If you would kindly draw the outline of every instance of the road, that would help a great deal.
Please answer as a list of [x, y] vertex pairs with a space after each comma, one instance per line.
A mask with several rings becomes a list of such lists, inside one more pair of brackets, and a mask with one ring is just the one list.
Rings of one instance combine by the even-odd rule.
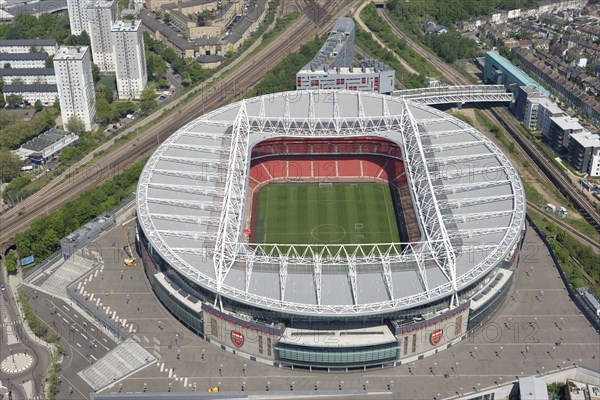
[[[47, 369], [51, 359], [50, 353], [46, 347], [36, 340], [31, 331], [26, 331], [26, 326], [16, 310], [15, 292], [12, 286], [7, 283], [4, 268], [0, 274], [0, 285], [5, 285], [5, 289], [0, 291], [0, 360], [17, 353], [25, 353], [33, 356], [33, 366], [23, 372], [15, 374], [8, 374], [0, 371], [0, 378], [5, 386], [12, 390], [14, 399], [41, 398]], [[22, 384], [26, 383], [32, 381], [32, 391], [31, 396], [27, 396]], [[10, 328], [18, 341], [14, 343], [9, 337], [8, 331]]]
[[[6, 248], [15, 234], [25, 230], [33, 221], [42, 215], [54, 211], [67, 202], [76, 198], [85, 191], [104, 182], [145, 155], [150, 153], [164, 140], [181, 127], [205, 113], [232, 102], [242, 96], [263, 77], [268, 70], [279, 62], [288, 54], [299, 48], [302, 43], [319, 33], [328, 31], [335, 18], [344, 14], [358, 2], [353, 2], [336, 12], [341, 0], [327, 1], [324, 7], [306, 12], [278, 37], [262, 49], [253, 57], [239, 62], [238, 68], [232, 70], [225, 80], [208, 92], [204, 91], [184, 105], [181, 100], [174, 102], [171, 108], [177, 107], [178, 111], [161, 120], [157, 120], [164, 110], [159, 110], [144, 120], [127, 128], [121, 135], [137, 130], [144, 125], [151, 125], [148, 129], [129, 142], [98, 160], [94, 165], [71, 177], [66, 174], [54, 180], [51, 184], [0, 216], [0, 240], [1, 248]], [[90, 161], [94, 155], [87, 155], [76, 167]], [[113, 141], [100, 147], [96, 152], [106, 150]], [[312, 3], [311, 7], [318, 7], [317, 3]]]
[[[485, 111], [492, 120], [503, 126], [515, 141], [517, 146], [523, 155], [530, 159], [547, 178], [550, 183], [556, 187], [559, 191], [573, 200], [575, 206], [582, 215], [596, 230], [600, 233], [600, 216], [590, 204], [587, 199], [580, 195], [573, 187], [572, 183], [547, 157], [539, 147], [523, 134], [505, 114], [496, 110]], [[396, 26], [384, 10], [378, 8], [378, 13], [383, 20], [389, 24], [394, 33], [405, 40], [408, 45], [412, 47], [415, 52], [428, 60], [453, 83], [460, 85], [471, 84], [468, 80], [453, 68], [428, 51], [400, 30]], [[572, 231], [568, 225], [561, 223], [562, 228]]]

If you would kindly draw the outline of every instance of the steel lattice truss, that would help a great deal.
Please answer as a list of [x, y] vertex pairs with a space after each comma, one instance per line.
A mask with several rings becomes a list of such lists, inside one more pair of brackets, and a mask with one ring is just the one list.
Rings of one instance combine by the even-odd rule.
[[[320, 315], [369, 314], [406, 308], [441, 298], [456, 302], [460, 288], [484, 275], [515, 246], [521, 233], [524, 218], [525, 206], [520, 179], [504, 155], [491, 143], [471, 127], [457, 120], [452, 121], [458, 129], [421, 134], [418, 127], [449, 121], [450, 117], [442, 112], [401, 99], [378, 95], [355, 93], [357, 108], [352, 116], [341, 116], [338, 92], [325, 92], [331, 101], [326, 105], [332, 109], [327, 117], [317, 116], [315, 97], [324, 93], [307, 92], [308, 108], [305, 116], [292, 118], [290, 93], [276, 94], [276, 100], [284, 103], [282, 115], [268, 116], [265, 96], [236, 103], [211, 113], [183, 128], [160, 147], [149, 161], [141, 177], [138, 204], [158, 203], [180, 207], [213, 211], [215, 216], [199, 217], [149, 212], [147, 207], [138, 207], [140, 222], [150, 240], [159, 252], [181, 272], [214, 291], [217, 296], [223, 296], [260, 307], [266, 307], [294, 313], [311, 313]], [[403, 150], [408, 181], [423, 239], [419, 242], [352, 245], [327, 244], [305, 245], [246, 243], [242, 233], [246, 211], [251, 147], [260, 141], [273, 136], [323, 137], [379, 136], [395, 141]], [[486, 156], [498, 159], [500, 166], [481, 168], [487, 172], [497, 170], [506, 174], [507, 178], [499, 181], [462, 184], [440, 184], [440, 176], [430, 168], [453, 162], [464, 162]], [[202, 174], [219, 188], [211, 188], [151, 182], [152, 174], [200, 179], [189, 170], [174, 171], [157, 168], [159, 160], [191, 165], [201, 163], [213, 166], [226, 164], [226, 174]], [[322, 303], [323, 275], [332, 266], [346, 269], [352, 296], [351, 304], [334, 305]], [[286, 291], [289, 274], [294, 267], [312, 265], [316, 304], [306, 304], [286, 300]], [[361, 266], [380, 266], [388, 300], [368, 303], [359, 299], [358, 278]], [[256, 264], [271, 265], [278, 271], [280, 293], [279, 298], [258, 295], [250, 291], [253, 269]], [[422, 289], [419, 293], [400, 297], [395, 296], [393, 272], [397, 268], [413, 270], [418, 274]], [[194, 136], [217, 140], [223, 136], [197, 131], [200, 126], [229, 127], [227, 143], [217, 146], [178, 144], [178, 139], [183, 136]], [[185, 193], [221, 197], [221, 202], [148, 198], [149, 188]], [[443, 210], [513, 200], [512, 210], [444, 215]], [[452, 199], [439, 196], [509, 184], [513, 194]], [[511, 220], [507, 226], [448, 231], [447, 225], [508, 216]], [[214, 277], [201, 273], [182, 258], [183, 253], [213, 258]], [[458, 135], [465, 132], [476, 134], [477, 140], [441, 145], [428, 145], [423, 142], [424, 138]], [[165, 154], [170, 147], [219, 155], [229, 154], [227, 161], [210, 159], [169, 156]], [[154, 228], [154, 220], [197, 224], [215, 229], [200, 232]], [[465, 273], [457, 274], [457, 260], [468, 251], [485, 253], [482, 261]], [[210, 244], [208, 248], [170, 247], [165, 242], [162, 236], [194, 239]], [[232, 268], [244, 270], [245, 288], [234, 287], [225, 283]], [[468, 240], [493, 234], [503, 235], [499, 243], [466, 245]], [[381, 114], [372, 115], [365, 112], [363, 95], [380, 102]], [[446, 278], [446, 283], [432, 285], [428, 275], [431, 268], [438, 268]], [[464, 155], [431, 159], [431, 154], [466, 148]], [[410, 108], [423, 110], [434, 117], [415, 119]], [[470, 154], [470, 148], [483, 145], [489, 149], [485, 154]], [[236, 110], [235, 120], [220, 119], [223, 114]], [[445, 175], [442, 179], [457, 179], [465, 172], [456, 172]], [[251, 104], [257, 112], [249, 116], [248, 108]], [[394, 103], [395, 113], [390, 113], [390, 102]]]
[[435, 87], [416, 89], [401, 90], [393, 92], [392, 95], [400, 97], [420, 103], [429, 105], [458, 103], [460, 104], [474, 102], [511, 102], [514, 98], [513, 94], [507, 91], [503, 85], [466, 85], [462, 86], [449, 86]]

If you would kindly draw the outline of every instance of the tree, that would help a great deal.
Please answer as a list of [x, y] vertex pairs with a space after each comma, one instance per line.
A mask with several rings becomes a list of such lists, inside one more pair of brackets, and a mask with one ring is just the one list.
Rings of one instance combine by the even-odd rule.
[[10, 250], [6, 256], [5, 262], [5, 266], [7, 273], [11, 274], [16, 273], [17, 269], [16, 253], [14, 250]]
[[40, 112], [43, 108], [43, 105], [40, 99], [37, 99], [34, 104], [35, 110], [36, 112]]
[[64, 148], [59, 157], [59, 161], [60, 161], [62, 165], [63, 163], [67, 164], [79, 159], [81, 151], [75, 146], [76, 147], [69, 146], [71, 147]]
[[133, 114], [137, 109], [137, 108], [136, 104], [130, 101], [119, 101], [121, 102], [117, 102], [113, 103], [115, 110], [119, 117], [124, 117], [128, 115], [129, 114]]
[[14, 94], [9, 94], [11, 95], [6, 96], [6, 103], [11, 106], [15, 106], [20, 105], [23, 101], [23, 100], [22, 96]]
[[156, 107], [157, 103], [156, 99], [156, 95], [154, 91], [151, 87], [147, 87], [142, 91], [140, 104], [142, 112], [147, 113], [151, 111], [152, 109]]
[[0, 90], [0, 108], [4, 108], [4, 107], [6, 104], [3, 93], [2, 94], [2, 90]]
[[11, 68], [11, 64], [7, 62], [8, 63], [5, 63], [3, 67], [6, 69], [10, 69]]
[[117, 114], [115, 110], [104, 97], [99, 97], [96, 103], [96, 115], [97, 121], [103, 123], [103, 122], [107, 123], [112, 121], [117, 118]]
[[92, 73], [94, 82], [97, 83], [100, 79], [100, 70], [98, 66], [96, 64], [92, 63]]
[[108, 103], [112, 103], [114, 99], [114, 95], [112, 89], [105, 85], [101, 83], [96, 85], [96, 98], [98, 101], [101, 97], [102, 98], [106, 99]]
[[49, 55], [45, 60], [45, 67], [48, 68], [52, 68], [54, 67], [53, 63], [54, 55]]
[[65, 125], [65, 128], [69, 131], [74, 133], [78, 135], [80, 135], [86, 131], [84, 122], [78, 117], [74, 114], [72, 114]]
[[21, 163], [19, 157], [13, 153], [7, 150], [0, 150], [0, 182], [8, 182], [20, 175], [20, 171]]

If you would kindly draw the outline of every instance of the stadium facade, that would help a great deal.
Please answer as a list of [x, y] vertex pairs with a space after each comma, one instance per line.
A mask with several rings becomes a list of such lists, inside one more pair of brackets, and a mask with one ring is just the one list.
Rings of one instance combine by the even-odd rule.
[[394, 90], [395, 70], [378, 60], [370, 59], [361, 61], [359, 66], [354, 66], [355, 46], [355, 27], [352, 19], [344, 17], [338, 20], [330, 32], [324, 44], [315, 57], [296, 74], [296, 90], [328, 90], [333, 89], [367, 91], [388, 94]]
[[[448, 348], [481, 325], [499, 308], [511, 283], [525, 227], [525, 201], [523, 187], [514, 167], [497, 147], [471, 126], [438, 110], [399, 98], [357, 91], [296, 91], [258, 97], [234, 103], [209, 113], [181, 128], [159, 147], [144, 167], [137, 190], [137, 250], [142, 256], [146, 274], [159, 300], [182, 322], [210, 342], [249, 359], [283, 367], [293, 366], [314, 369], [348, 369], [407, 363]], [[253, 235], [253, 200], [257, 191], [274, 182], [367, 182], [382, 182], [393, 188], [402, 233], [400, 243], [371, 243], [347, 245], [342, 243], [296, 244], [257, 243]], [[319, 169], [316, 164], [326, 160], [333, 168]]]

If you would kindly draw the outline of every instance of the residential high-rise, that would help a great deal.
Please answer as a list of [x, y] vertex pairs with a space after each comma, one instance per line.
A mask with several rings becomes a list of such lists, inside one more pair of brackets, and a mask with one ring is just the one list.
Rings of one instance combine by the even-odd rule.
[[65, 125], [74, 114], [84, 123], [86, 130], [91, 130], [95, 117], [95, 93], [92, 72], [92, 65], [89, 46], [64, 46], [59, 49], [54, 58], [54, 66], [56, 75], [62, 120]]
[[113, 1], [98, 0], [91, 3], [87, 6], [86, 11], [89, 27], [88, 33], [90, 37], [93, 61], [99, 68], [103, 72], [115, 72], [115, 63], [112, 43], [111, 38], [111, 32], [113, 24], [117, 18], [117, 3]]
[[84, 31], [89, 31], [86, 9], [90, 1], [88, 0], [67, 0], [67, 6], [71, 31], [72, 35], [80, 35]]
[[147, 83], [147, 77], [143, 35], [141, 27], [141, 20], [119, 20], [114, 23], [111, 34], [115, 57], [116, 65], [117, 90], [119, 99], [139, 99], [141, 94]]

